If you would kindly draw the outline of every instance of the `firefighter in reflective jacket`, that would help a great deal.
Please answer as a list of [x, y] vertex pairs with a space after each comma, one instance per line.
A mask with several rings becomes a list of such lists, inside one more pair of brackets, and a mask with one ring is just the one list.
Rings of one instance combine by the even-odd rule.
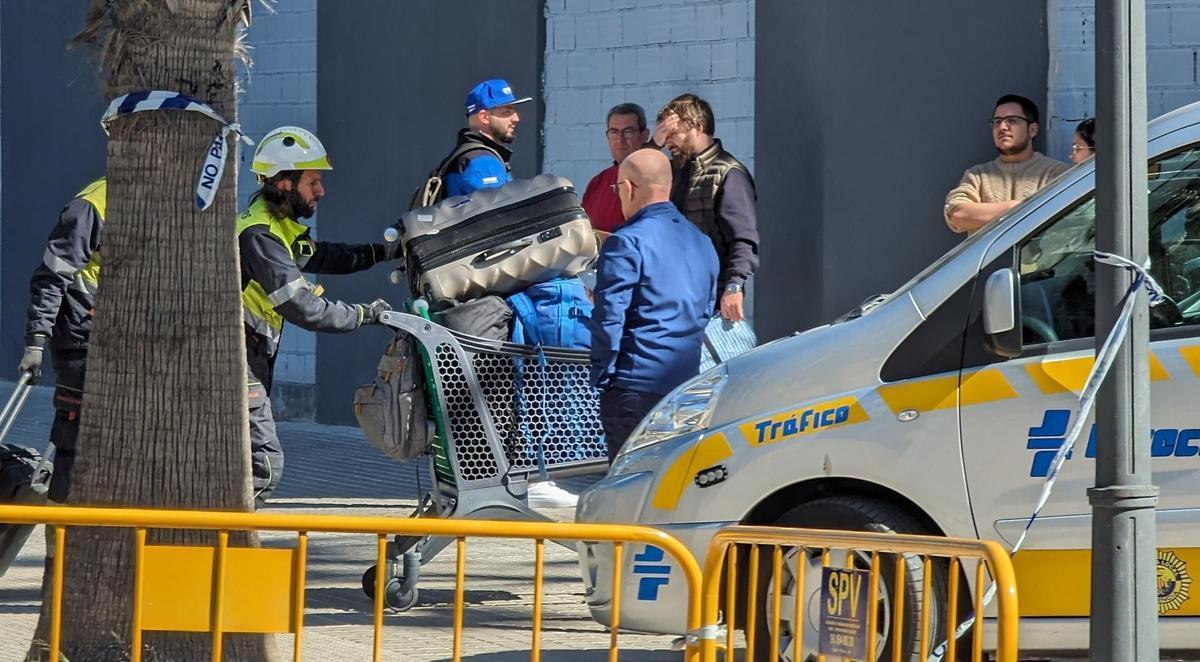
[[69, 479], [75, 455], [85, 371], [86, 353], [91, 327], [100, 270], [100, 235], [106, 208], [106, 180], [102, 178], [91, 183], [64, 207], [57, 223], [51, 231], [43, 258], [31, 277], [31, 301], [28, 309], [24, 352], [19, 365], [19, 373], [29, 373], [35, 382], [41, 375], [44, 349], [49, 349], [57, 380], [54, 396], [55, 416], [49, 437], [55, 448], [54, 469], [50, 484], [49, 499], [65, 503], [68, 493]]
[[321, 171], [333, 169], [323, 146], [314, 134], [298, 127], [281, 127], [270, 132], [258, 144], [251, 167], [262, 184], [237, 222], [248, 371], [252, 465], [256, 506], [261, 506], [277, 485], [283, 471], [283, 451], [277, 436], [269, 399], [273, 368], [285, 320], [309, 331], [342, 333], [377, 322], [383, 312], [391, 308], [381, 299], [368, 304], [350, 304], [323, 298], [323, 289], [309, 281], [302, 273], [344, 274], [365, 270], [378, 263], [398, 258], [399, 243], [349, 245], [311, 240], [309, 228], [296, 220], [311, 217], [324, 193]]

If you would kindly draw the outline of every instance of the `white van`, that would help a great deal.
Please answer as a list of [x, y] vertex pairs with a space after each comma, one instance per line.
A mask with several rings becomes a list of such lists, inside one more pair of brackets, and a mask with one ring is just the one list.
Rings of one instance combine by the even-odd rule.
[[[683, 541], [700, 561], [715, 530], [736, 523], [908, 532], [989, 539], [1011, 547], [1029, 516], [1092, 361], [1094, 341], [1094, 160], [1080, 165], [942, 257], [908, 283], [831, 324], [773, 342], [697, 377], [671, 394], [641, 423], [604, 479], [580, 497], [576, 519], [583, 522], [633, 522], [660, 527]], [[1152, 121], [1149, 127], [1149, 250], [1153, 274], [1170, 299], [1151, 311], [1152, 444], [1154, 482], [1161, 490], [1157, 513], [1160, 640], [1162, 650], [1200, 650], [1200, 559], [1200, 103]], [[1054, 493], [1015, 564], [1018, 576], [1022, 651], [1082, 651], [1088, 647], [1090, 510], [1085, 491], [1094, 484], [1094, 441], [1085, 434], [1061, 474]], [[656, 548], [638, 549], [624, 556], [621, 627], [651, 632], [683, 633], [686, 593], [679, 571]], [[607, 624], [611, 607], [611, 555], [596, 545], [580, 554], [588, 603], [596, 620]], [[1005, 333], [985, 334], [984, 306], [1020, 321]], [[783, 659], [790, 660], [793, 624], [785, 607], [779, 640]], [[916, 571], [905, 594], [915, 615], [921, 575]], [[783, 605], [791, 605], [796, 589], [791, 572], [785, 570]], [[887, 611], [881, 604], [882, 652], [891, 648]], [[820, 572], [807, 572], [804, 593], [815, 594]], [[807, 621], [804, 642], [818, 641], [814, 623]], [[764, 577], [759, 610], [773, 590]], [[758, 641], [769, 641], [762, 617]], [[820, 558], [803, 560], [817, 568]]]

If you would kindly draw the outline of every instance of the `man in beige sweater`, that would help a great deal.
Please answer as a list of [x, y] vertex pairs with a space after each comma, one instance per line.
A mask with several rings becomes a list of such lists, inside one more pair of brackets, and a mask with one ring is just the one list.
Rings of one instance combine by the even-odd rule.
[[999, 155], [995, 160], [973, 166], [966, 170], [960, 182], [946, 197], [945, 218], [947, 224], [953, 232], [973, 234], [1068, 169], [1068, 165], [1033, 151], [1033, 141], [1039, 131], [1039, 113], [1036, 104], [1027, 98], [1016, 95], [1005, 95], [998, 100], [990, 121], [994, 143]]

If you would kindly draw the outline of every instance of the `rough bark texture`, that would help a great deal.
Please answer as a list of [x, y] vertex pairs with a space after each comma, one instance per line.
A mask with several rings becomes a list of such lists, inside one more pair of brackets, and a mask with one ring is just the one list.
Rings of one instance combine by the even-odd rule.
[[[235, 231], [236, 159], [231, 157], [214, 203], [206, 212], [195, 209], [195, 188], [203, 157], [219, 127], [215, 121], [193, 112], [158, 110], [122, 117], [111, 125], [108, 150], [108, 201], [102, 248], [102, 278], [90, 348], [79, 447], [70, 499], [72, 504], [250, 511], [252, 507], [243, 339]], [[236, 111], [234, 54], [239, 0], [96, 0], [79, 40], [99, 46], [110, 98], [141, 90], [170, 90], [196, 96], [232, 122]], [[128, 660], [133, 570], [133, 532], [125, 529], [69, 529], [64, 574], [63, 653], [72, 660]], [[196, 660], [210, 657], [210, 636], [189, 634], [146, 633], [146, 660]], [[224, 660], [261, 660], [275, 657], [272, 636], [236, 635], [224, 638]], [[215, 545], [215, 534], [195, 531], [150, 532], [151, 543]], [[43, 641], [48, 628], [49, 595], [47, 591], [37, 637]], [[230, 544], [257, 544], [244, 536]]]

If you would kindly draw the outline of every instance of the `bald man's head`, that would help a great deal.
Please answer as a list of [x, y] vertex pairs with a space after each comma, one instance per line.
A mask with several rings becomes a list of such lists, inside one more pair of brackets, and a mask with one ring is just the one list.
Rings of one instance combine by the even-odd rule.
[[618, 171], [618, 192], [624, 217], [628, 219], [647, 205], [669, 201], [672, 181], [671, 163], [661, 151], [649, 149], [643, 149], [634, 152], [621, 162]]

